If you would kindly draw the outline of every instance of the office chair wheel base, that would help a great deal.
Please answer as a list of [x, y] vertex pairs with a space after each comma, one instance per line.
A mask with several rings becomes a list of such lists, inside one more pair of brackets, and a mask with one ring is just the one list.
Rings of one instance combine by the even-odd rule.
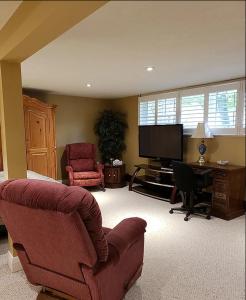
[[172, 209], [168, 212], [171, 214], [173, 214], [173, 210]]
[[189, 219], [190, 218], [186, 217], [185, 216], [184, 221], [188, 221]]
[[211, 216], [207, 215], [209, 216], [206, 216], [206, 219], [209, 220], [211, 219]]

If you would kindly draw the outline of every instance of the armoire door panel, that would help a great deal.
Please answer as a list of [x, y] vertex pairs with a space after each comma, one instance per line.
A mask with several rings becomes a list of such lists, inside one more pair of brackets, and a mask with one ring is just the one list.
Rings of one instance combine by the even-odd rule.
[[[57, 161], [56, 148], [55, 125], [55, 110], [56, 106], [45, 103], [29, 96], [23, 96], [23, 101], [25, 132], [27, 160], [27, 167], [28, 169], [49, 177], [56, 179], [57, 175]], [[0, 170], [3, 170], [2, 152], [1, 145], [1, 136], [0, 138]]]
[[48, 163], [49, 159], [48, 155], [49, 156], [47, 152], [39, 153], [31, 153], [29, 152], [27, 156], [28, 158], [28, 169], [31, 170], [32, 170], [45, 176], [50, 176], [49, 172]]
[[48, 144], [47, 142], [47, 138], [49, 135], [48, 129], [47, 118], [44, 114], [36, 112], [37, 111], [28, 111], [29, 135], [29, 147], [32, 148], [47, 148]]
[[57, 175], [57, 164], [56, 149], [55, 126], [55, 108], [56, 106], [45, 103], [34, 98], [31, 98], [27, 96], [23, 96], [24, 104], [24, 111], [26, 134], [27, 158], [28, 169], [49, 177], [56, 179]]

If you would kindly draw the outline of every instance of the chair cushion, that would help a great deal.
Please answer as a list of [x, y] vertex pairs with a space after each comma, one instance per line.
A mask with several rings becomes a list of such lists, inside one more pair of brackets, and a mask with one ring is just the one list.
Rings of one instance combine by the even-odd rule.
[[25, 206], [27, 207], [71, 214], [77, 211], [85, 225], [97, 253], [98, 259], [101, 262], [106, 262], [108, 255], [108, 245], [104, 236], [104, 232], [102, 226], [102, 219], [99, 207], [95, 199], [90, 192], [82, 188], [71, 186], [70, 187], [57, 183], [31, 179], [18, 179], [16, 180], [10, 180], [3, 182], [0, 186], [0, 199], [10, 202]]
[[93, 159], [78, 159], [74, 160], [70, 160], [70, 164], [72, 167], [74, 172], [89, 171], [94, 171], [95, 169], [95, 163]]
[[101, 176], [101, 174], [97, 172], [91, 171], [87, 171], [89, 172], [75, 172], [73, 173], [74, 179], [99, 179]]
[[95, 159], [95, 146], [94, 144], [84, 143], [73, 143], [75, 144], [70, 144], [68, 145], [69, 149], [69, 159], [71, 160], [83, 158], [90, 158]]

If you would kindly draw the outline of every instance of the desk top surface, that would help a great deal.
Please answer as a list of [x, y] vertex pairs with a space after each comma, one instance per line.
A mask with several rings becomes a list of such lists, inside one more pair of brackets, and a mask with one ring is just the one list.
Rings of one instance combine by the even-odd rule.
[[215, 162], [207, 162], [203, 165], [201, 165], [197, 162], [189, 162], [188, 164], [193, 167], [200, 168], [204, 168], [208, 169], [209, 168], [218, 170], [231, 171], [241, 169], [245, 169], [245, 167], [244, 166], [230, 165], [231, 164], [225, 165], [220, 165]]

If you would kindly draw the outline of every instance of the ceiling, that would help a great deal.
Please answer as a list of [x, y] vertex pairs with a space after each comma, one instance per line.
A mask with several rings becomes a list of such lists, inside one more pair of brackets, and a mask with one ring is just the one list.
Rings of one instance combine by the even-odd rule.
[[23, 1], [0, 1], [0, 31], [2, 28], [6, 23], [11, 16], [20, 4]]
[[[245, 1], [111, 1], [90, 16], [22, 63], [23, 87], [28, 88], [43, 90], [59, 94], [102, 98], [116, 98], [174, 88], [240, 77], [245, 75]], [[145, 66], [155, 66], [154, 72], [145, 71]], [[86, 87], [86, 83], [91, 83], [91, 88]]]

